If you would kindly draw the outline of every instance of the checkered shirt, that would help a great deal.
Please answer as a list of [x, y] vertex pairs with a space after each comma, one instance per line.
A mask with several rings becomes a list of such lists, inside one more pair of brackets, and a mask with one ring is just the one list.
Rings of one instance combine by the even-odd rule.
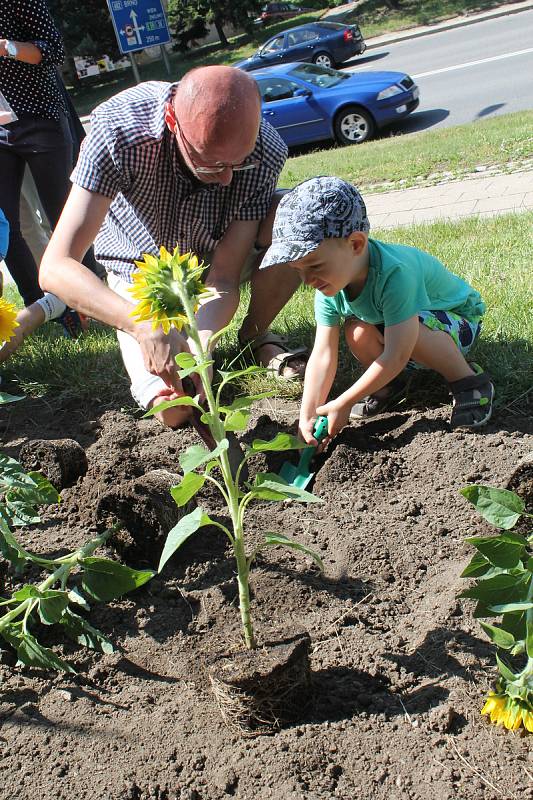
[[114, 199], [95, 241], [95, 256], [110, 271], [131, 283], [136, 260], [141, 259], [143, 253], [158, 254], [161, 244], [171, 251], [177, 244], [181, 252], [204, 254], [214, 249], [233, 220], [260, 220], [267, 215], [278, 178], [287, 156], [287, 148], [275, 130], [263, 120], [253, 157], [261, 160], [257, 169], [234, 173], [230, 186], [200, 183], [182, 164], [174, 135], [168, 129], [164, 120], [164, 107], [175, 91], [176, 84], [152, 81], [125, 90], [96, 108], [91, 117], [91, 129], [82, 146], [78, 162], [71, 177], [74, 184]]

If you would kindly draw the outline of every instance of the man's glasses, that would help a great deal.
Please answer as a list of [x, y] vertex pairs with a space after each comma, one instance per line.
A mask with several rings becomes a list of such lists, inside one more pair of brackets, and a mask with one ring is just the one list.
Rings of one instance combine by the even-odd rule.
[[[237, 164], [225, 164], [219, 163], [212, 165], [199, 165], [194, 159], [191, 153], [192, 145], [186, 138], [175, 115], [174, 119], [179, 132], [188, 157], [196, 173], [208, 175], [219, 174], [230, 168], [233, 172], [242, 171], [246, 171], [254, 169], [258, 167], [261, 159], [251, 159], [249, 158], [244, 161]], [[260, 133], [259, 138], [262, 156], [262, 139]]]

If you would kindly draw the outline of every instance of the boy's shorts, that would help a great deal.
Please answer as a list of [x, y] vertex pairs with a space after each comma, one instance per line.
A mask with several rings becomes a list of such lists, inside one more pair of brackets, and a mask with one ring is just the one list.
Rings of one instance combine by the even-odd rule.
[[[469, 319], [451, 311], [446, 311], [436, 310], [434, 311], [425, 311], [419, 312], [418, 317], [420, 322], [431, 330], [438, 330], [443, 331], [449, 334], [463, 355], [467, 354], [476, 340], [480, 332], [483, 318], [479, 317]], [[427, 369], [423, 364], [410, 360], [407, 367], [411, 369]]]
[[[146, 370], [140, 347], [136, 340], [127, 333], [117, 330], [117, 337], [121, 351], [122, 358], [131, 383], [131, 394], [141, 408], [147, 409], [155, 398], [166, 385], [162, 379], [152, 374]], [[107, 280], [109, 288], [134, 305], [135, 303], [129, 291], [132, 285], [113, 273], [108, 273]], [[245, 262], [240, 277], [241, 284], [250, 279], [259, 258], [266, 249], [253, 248]], [[209, 263], [211, 254], [207, 254], [202, 257]]]
[[[469, 319], [451, 311], [434, 310], [432, 311], [423, 311], [419, 312], [418, 317], [420, 322], [431, 330], [437, 330], [445, 332], [449, 334], [463, 355], [467, 354], [475, 342], [479, 335], [481, 329], [482, 321], [482, 317], [476, 317]], [[422, 370], [428, 368], [410, 359], [406, 368]], [[383, 324], [375, 326], [383, 333], [384, 328]]]

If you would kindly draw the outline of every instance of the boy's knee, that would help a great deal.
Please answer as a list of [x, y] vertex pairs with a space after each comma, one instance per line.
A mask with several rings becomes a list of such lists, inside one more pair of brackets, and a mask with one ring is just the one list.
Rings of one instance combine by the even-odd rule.
[[370, 339], [375, 340], [377, 335], [379, 337], [379, 332], [375, 326], [355, 318], [347, 319], [344, 326], [345, 337], [348, 344], [361, 344]]

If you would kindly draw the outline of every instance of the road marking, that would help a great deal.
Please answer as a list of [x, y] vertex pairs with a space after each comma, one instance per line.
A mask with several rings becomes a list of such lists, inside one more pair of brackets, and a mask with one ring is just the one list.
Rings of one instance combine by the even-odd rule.
[[533, 52], [533, 48], [529, 48], [522, 50], [513, 52], [478, 60], [473, 61], [451, 66], [444, 68], [416, 74], [412, 75], [413, 78], [420, 78], [439, 74], [482, 64], [531, 53]]

